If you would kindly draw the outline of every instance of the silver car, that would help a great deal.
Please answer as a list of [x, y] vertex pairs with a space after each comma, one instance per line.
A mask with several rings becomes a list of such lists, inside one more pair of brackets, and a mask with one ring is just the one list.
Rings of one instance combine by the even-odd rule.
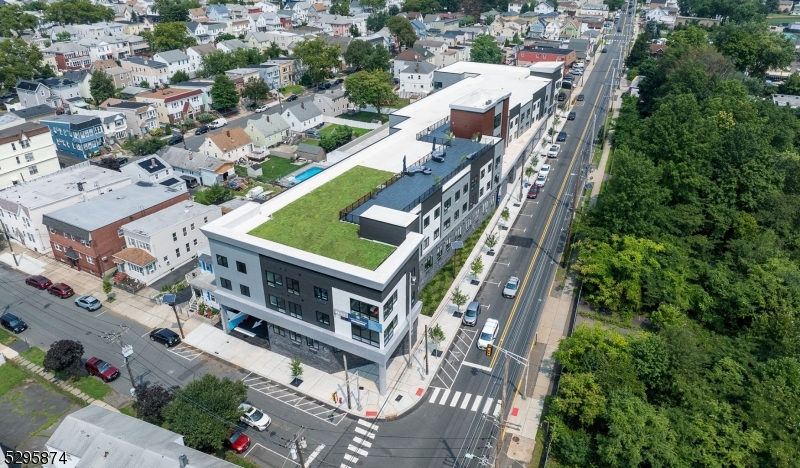
[[508, 298], [515, 298], [517, 293], [520, 281], [518, 277], [511, 277], [506, 284], [504, 288], [502, 293], [503, 297]]
[[101, 308], [101, 302], [97, 299], [92, 296], [81, 296], [76, 299], [75, 302], [76, 305], [85, 309], [89, 311], [93, 311]]
[[480, 302], [474, 301], [469, 303], [464, 314], [462, 318], [462, 324], [469, 326], [475, 326], [477, 322], [478, 315], [481, 311], [481, 307]]

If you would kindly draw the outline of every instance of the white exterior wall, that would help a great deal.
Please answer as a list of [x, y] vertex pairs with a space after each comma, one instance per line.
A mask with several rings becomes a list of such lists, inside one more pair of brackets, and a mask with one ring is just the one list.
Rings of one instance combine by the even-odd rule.
[[171, 78], [177, 71], [183, 71], [189, 75], [192, 71], [190, 60], [181, 60], [174, 62], [170, 63], [163, 59], [157, 54], [153, 56], [153, 60], [158, 61], [162, 63], [166, 63], [168, 65], [169, 75]]
[[[430, 253], [431, 249], [441, 238], [442, 209], [441, 202], [433, 207], [430, 211], [422, 214], [420, 221], [421, 232], [423, 236], [423, 240], [421, 245], [423, 255]], [[435, 230], [439, 230], [438, 237], [434, 238]], [[425, 225], [425, 221], [426, 217], [429, 221], [427, 228]], [[438, 216], [436, 216], [437, 210], [438, 212]]]
[[433, 72], [428, 74], [414, 73], [400, 73], [400, 89], [401, 97], [406, 97], [411, 94], [420, 94], [425, 95], [431, 92], [433, 79]]
[[60, 166], [56, 153], [56, 149], [50, 131], [25, 140], [25, 144], [30, 144], [24, 148], [19, 140], [11, 143], [0, 145], [0, 190], [12, 186], [15, 182], [19, 183], [43, 176], [59, 170]]
[[236, 161], [241, 158], [246, 158], [248, 154], [252, 152], [252, 144], [247, 144], [224, 153], [210, 138], [206, 138], [206, 142], [202, 147], [202, 151], [207, 155], [213, 156], [217, 158], [232, 161]]

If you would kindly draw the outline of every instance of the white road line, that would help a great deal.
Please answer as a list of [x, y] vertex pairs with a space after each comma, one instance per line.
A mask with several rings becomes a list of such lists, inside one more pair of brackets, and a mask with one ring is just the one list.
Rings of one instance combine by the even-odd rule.
[[372, 444], [372, 443], [358, 437], [354, 437], [353, 442], [354, 442], [362, 446], [367, 448], [371, 448]]
[[487, 399], [482, 411], [483, 414], [487, 414], [489, 411], [493, 402], [493, 399]]
[[370, 438], [373, 439], [375, 438], [375, 434], [371, 432], [366, 431], [366, 430], [359, 427], [355, 427], [355, 432]]
[[466, 409], [472, 396], [471, 394], [467, 393], [464, 398], [460, 407], [460, 409]]
[[321, 444], [315, 449], [305, 462], [306, 466], [310, 466], [311, 464], [323, 449], [324, 449], [325, 445]]
[[497, 403], [494, 410], [493, 415], [496, 418], [498, 418], [500, 414], [502, 405], [502, 400], [497, 400]]
[[99, 317], [105, 313], [106, 313], [106, 310], [103, 310], [101, 313], [96, 316], [97, 317]]
[[[345, 454], [344, 457], [345, 460], [350, 462], [354, 464], [357, 463], [358, 459], [358, 457], [353, 456], [349, 454]], [[343, 467], [347, 465], [342, 465]]]
[[368, 428], [369, 430], [377, 432], [378, 428], [378, 426], [373, 423], [367, 421], [359, 418], [358, 423]]
[[350, 466], [345, 464], [341, 464], [340, 467], [341, 468], [351, 468]]
[[439, 401], [440, 406], [445, 404], [447, 400], [449, 395], [450, 395], [451, 391], [450, 389], [445, 389], [443, 393], [442, 397]]
[[243, 381], [241, 382], [245, 382], [248, 378], [251, 374], [252, 376], [252, 372], [251, 372], [241, 380]]
[[490, 372], [492, 371], [492, 367], [484, 366], [469, 362], [465, 361], [462, 364], [473, 368]]
[[432, 393], [430, 400], [429, 398], [429, 403], [435, 403], [435, 401], [441, 389], [442, 388], [435, 387], [434, 390], [433, 395]]
[[458, 391], [454, 394], [449, 406], [451, 407], [455, 407], [457, 404], [462, 392]]
[[352, 451], [359, 454], [360, 455], [365, 457], [369, 454], [368, 453], [367, 451], [359, 448], [351, 444], [349, 445], [348, 446], [348, 450]]
[[478, 408], [483, 397], [479, 395], [476, 395], [476, 398], [471, 408], [472, 413], [473, 412], [477, 411]]

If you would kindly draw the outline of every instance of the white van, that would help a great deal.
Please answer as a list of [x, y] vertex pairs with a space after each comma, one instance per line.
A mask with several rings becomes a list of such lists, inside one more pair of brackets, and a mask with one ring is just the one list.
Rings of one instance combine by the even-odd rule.
[[208, 128], [215, 129], [220, 128], [224, 126], [228, 123], [226, 119], [223, 117], [221, 117], [217, 119], [208, 124]]

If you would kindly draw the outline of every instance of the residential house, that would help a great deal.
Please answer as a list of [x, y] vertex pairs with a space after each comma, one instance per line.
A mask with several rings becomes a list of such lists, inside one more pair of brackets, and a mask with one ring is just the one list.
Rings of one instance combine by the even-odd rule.
[[534, 14], [543, 14], [552, 13], [556, 11], [556, 6], [552, 2], [548, 1], [544, 1], [536, 4], [533, 9]]
[[288, 49], [291, 44], [300, 40], [301, 38], [300, 36], [292, 32], [279, 30], [273, 31], [268, 31], [264, 33], [270, 42], [274, 42], [282, 49]]
[[12, 111], [8, 113], [24, 119], [27, 122], [32, 122], [37, 123], [42, 119], [51, 117], [56, 115], [56, 109], [46, 104], [42, 104]]
[[248, 17], [244, 19], [232, 19], [219, 21], [222, 23], [227, 25], [227, 33], [238, 37], [245, 35], [250, 31], [251, 27], [250, 22]]
[[492, 9], [488, 11], [480, 14], [480, 20], [484, 21], [485, 22], [490, 19], [496, 18], [502, 15], [501, 14], [498, 10], [496, 10]]
[[48, 126], [57, 150], [80, 159], [87, 159], [100, 150], [105, 143], [104, 128], [99, 117], [87, 115], [68, 115], [64, 114], [45, 119], [41, 119], [40, 123]]
[[351, 26], [355, 26], [359, 31], [360, 35], [366, 34], [366, 22], [356, 17], [336, 15], [323, 14], [318, 21], [322, 25], [324, 25], [325, 32], [335, 37], [346, 36], [353, 36], [350, 32]]
[[159, 211], [121, 226], [120, 230], [127, 247], [113, 255], [119, 271], [126, 273], [129, 277], [141, 283], [151, 284], [182, 266], [194, 261], [200, 250], [208, 248], [208, 241], [204, 234], [200, 231], [200, 227], [222, 216], [220, 207], [215, 205], [208, 206], [192, 202], [187, 202], [170, 206]]
[[212, 52], [217, 51], [215, 43], [210, 43], [187, 47], [186, 54], [189, 59], [189, 76], [194, 77], [202, 68], [202, 58]]
[[676, 17], [667, 12], [665, 8], [657, 7], [646, 12], [646, 21], [653, 21], [659, 24], [662, 24], [669, 27], [674, 27], [675, 23]]
[[66, 32], [70, 35], [68, 39], [63, 43], [76, 42], [78, 41], [77, 30], [71, 25], [65, 25], [63, 26], [54, 26], [50, 29], [49, 34], [50, 40], [54, 43], [58, 41], [58, 37], [60, 33]]
[[348, 110], [357, 107], [350, 103], [349, 99], [345, 95], [345, 91], [343, 88], [339, 87], [315, 93], [313, 101], [317, 108], [319, 108], [322, 112], [323, 116], [328, 116], [337, 117], [343, 114]]
[[198, 116], [203, 113], [205, 109], [202, 96], [203, 91], [199, 89], [184, 89], [176, 87], [169, 87], [171, 88], [159, 90], [155, 92], [142, 93], [136, 96], [137, 101], [154, 105], [158, 112], [160, 122], [166, 124], [172, 124], [179, 123], [188, 118], [194, 119]]
[[609, 12], [608, 5], [600, 3], [584, 3], [580, 8], [579, 13], [580, 15], [593, 16], [598, 16], [607, 17]]
[[311, 161], [320, 162], [326, 160], [326, 153], [324, 149], [317, 145], [313, 145], [306, 143], [301, 142], [298, 145], [294, 154], [295, 158], [302, 158]]
[[200, 90], [202, 94], [199, 94], [202, 104], [207, 111], [213, 108], [213, 99], [211, 96], [211, 89], [213, 86], [213, 78], [206, 79], [195, 79], [190, 81], [177, 83], [169, 86], [174, 89], [190, 91]]
[[268, 36], [263, 32], [256, 31], [254, 32], [249, 32], [245, 37], [243, 41], [247, 46], [248, 48], [257, 49], [262, 52], [267, 50], [270, 48], [271, 42]]
[[117, 60], [132, 55], [131, 47], [129, 42], [128, 37], [134, 38], [135, 41], [140, 36], [131, 36], [123, 35], [121, 36], [102, 36], [98, 38], [85, 38], [80, 40], [78, 44], [89, 49], [89, 53], [92, 61], [108, 59]]
[[198, 267], [187, 274], [187, 280], [192, 289], [193, 297], [198, 301], [213, 309], [219, 309], [219, 305], [216, 300], [216, 279], [214, 275], [214, 268], [210, 253], [210, 249], [206, 249], [198, 251], [197, 263]]
[[0, 189], [4, 189], [13, 185], [50, 174], [59, 170], [60, 166], [49, 128], [45, 125], [25, 121], [13, 115], [14, 119], [0, 129]]
[[652, 42], [649, 46], [649, 55], [652, 57], [657, 58], [663, 56], [667, 48], [667, 44], [652, 44]]
[[233, 81], [238, 91], [242, 91], [246, 83], [260, 79], [261, 72], [261, 68], [237, 68], [225, 72], [226, 76]]
[[290, 124], [291, 131], [297, 133], [301, 133], [320, 125], [324, 123], [322, 112], [312, 103], [307, 104], [303, 102], [288, 108], [283, 111], [282, 116], [286, 122]]
[[250, 21], [250, 30], [254, 32], [265, 32], [278, 30], [283, 28], [280, 18], [276, 12], [261, 12], [263, 13], [249, 15]]
[[160, 84], [168, 84], [171, 76], [169, 72], [169, 68], [168, 64], [156, 60], [138, 57], [129, 57], [120, 61], [121, 67], [130, 70], [133, 78], [134, 83], [138, 83], [147, 82], [151, 88]]
[[246, 44], [240, 40], [236, 39], [230, 39], [232, 40], [227, 40], [219, 42], [216, 45], [218, 50], [220, 50], [224, 52], [231, 53], [237, 50], [242, 49], [246, 49], [248, 48]]
[[210, 21], [206, 14], [205, 10], [202, 8], [190, 8], [189, 11], [189, 20], [197, 22], [205, 22]]
[[51, 53], [54, 55], [57, 65], [59, 71], [88, 69], [91, 65], [91, 59], [89, 49], [74, 42], [56, 42], [42, 52]]
[[100, 108], [110, 111], [123, 113], [127, 121], [127, 127], [129, 136], [141, 136], [153, 130], [159, 128], [158, 112], [155, 106], [147, 103], [131, 101], [122, 101], [114, 98], [110, 98], [100, 105]]
[[546, 32], [547, 22], [543, 19], [538, 19], [531, 23], [529, 27], [527, 37], [536, 38], [540, 38], [545, 36]]
[[411, 24], [416, 34], [421, 41], [427, 39], [428, 33], [427, 29], [425, 25], [421, 20], [416, 19], [411, 21]]
[[253, 142], [249, 135], [240, 127], [226, 127], [220, 134], [207, 134], [204, 142], [201, 147], [201, 151], [207, 155], [226, 160], [235, 162], [243, 158], [247, 158], [253, 151]]
[[40, 105], [47, 105], [51, 107], [57, 107], [53, 104], [52, 95], [49, 88], [40, 81], [19, 80], [21, 81], [15, 86], [20, 104], [24, 109]]
[[123, 37], [127, 39], [130, 49], [130, 54], [136, 56], [145, 56], [149, 55], [150, 51], [149, 44], [145, 41], [143, 37], [136, 35], [128, 35]]
[[576, 18], [569, 17], [564, 20], [563, 27], [560, 37], [564, 39], [579, 38], [581, 34], [582, 30], [582, 22]]
[[107, 145], [112, 145], [129, 136], [129, 131], [126, 117], [122, 112], [111, 110], [86, 109], [81, 111], [80, 115], [87, 116], [95, 116], [99, 118], [102, 124]]
[[200, 185], [205, 186], [211, 186], [224, 183], [230, 178], [236, 177], [234, 162], [228, 161], [175, 146], [167, 146], [159, 152], [159, 157], [173, 168], [174, 174], [184, 180], [192, 180], [199, 181]]
[[272, 69], [277, 66], [278, 74], [278, 84], [276, 87], [273, 80], [272, 84], [266, 78], [265, 80], [272, 90], [296, 84], [296, 75], [295, 62], [293, 59], [285, 58], [278, 58], [263, 63], [258, 66], [261, 68]]
[[218, 21], [223, 20], [230, 19], [230, 15], [227, 6], [222, 4], [213, 4], [207, 6], [205, 12], [206, 17], [213, 21]]
[[104, 72], [110, 76], [113, 80], [115, 89], [124, 88], [130, 86], [138, 86], [139, 82], [134, 82], [132, 73], [130, 69], [114, 66], [116, 67], [103, 69]]
[[154, 184], [147, 182], [136, 182], [108, 193], [43, 215], [43, 224], [47, 227], [51, 245], [55, 259], [80, 271], [84, 271], [99, 277], [114, 269], [113, 256], [126, 247], [125, 239], [119, 235], [121, 226], [176, 204], [180, 204], [190, 199], [184, 187], [168, 188], [160, 184]]
[[[44, 215], [51, 212], [103, 194], [109, 191], [121, 188], [131, 183], [130, 178], [118, 172], [91, 165], [88, 160], [33, 179], [26, 177], [24, 181], [20, 181], [9, 188], [0, 191], [0, 219], [5, 225], [12, 240], [35, 252], [46, 253], [51, 251], [47, 229], [42, 221]], [[49, 132], [32, 136], [37, 140], [41, 137], [51, 138]], [[42, 140], [41, 145], [48, 144]]]
[[[706, 28], [710, 28], [721, 25], [722, 18], [703, 18], [695, 17], [677, 16], [675, 21], [675, 25], [677, 26], [695, 23]], [[800, 15], [800, 3], [799, 1], [792, 11], [791, 15]]]
[[80, 82], [73, 81], [67, 77], [66, 71], [63, 78], [50, 78], [37, 80], [51, 93], [47, 103], [54, 107], [61, 107], [66, 110], [71, 108], [70, 101], [82, 98], [82, 93], [81, 88], [84, 87], [84, 93], [88, 92], [88, 82], [84, 73], [70, 74], [70, 76], [80, 80]]
[[103, 36], [116, 36], [124, 34], [123, 26], [121, 24], [113, 22], [99, 22], [87, 25], [81, 24], [73, 25], [77, 35], [78, 39], [91, 38], [97, 39]]
[[[137, 20], [116, 20], [117, 23], [122, 25], [123, 29], [123, 33], [129, 35], [135, 35], [139, 36], [144, 32], [152, 30], [152, 25], [149, 24], [149, 21], [139, 21], [137, 16]], [[125, 11], [126, 15], [130, 15], [133, 9], [129, 7]]]
[[563, 62], [566, 71], [576, 59], [576, 52], [573, 50], [539, 46], [527, 47], [522, 48], [517, 51], [516, 64], [521, 67], [526, 67], [532, 64], [542, 62]]
[[450, 31], [447, 31], [437, 35], [434, 39], [444, 41], [448, 47], [456, 46], [465, 44], [467, 41], [467, 35], [465, 32], [458, 30], [454, 30]]
[[290, 131], [290, 124], [279, 114], [267, 114], [258, 118], [249, 120], [244, 129], [252, 141], [254, 153], [264, 153], [270, 148], [279, 145], [289, 137]]
[[[92, 76], [91, 70], [81, 70], [67, 71], [63, 73], [61, 83], [63, 86], [65, 82], [69, 88], [72, 88], [72, 82], [78, 87], [78, 95], [86, 99], [91, 99], [90, 81]], [[67, 96], [71, 98], [75, 96]]]
[[121, 172], [131, 177], [132, 182], [144, 182], [152, 184], [160, 184], [167, 187], [184, 186], [186, 182], [177, 180], [171, 166], [156, 155], [150, 155], [146, 157], [125, 165], [120, 168]]
[[775, 106], [784, 107], [796, 108], [800, 107], [800, 96], [792, 95], [776, 94], [772, 94], [771, 97], [772, 101]]
[[796, 16], [800, 15], [800, 2], [798, 2], [794, 4], [791, 10], [790, 15]]
[[437, 67], [425, 61], [418, 61], [408, 65], [399, 75], [400, 87], [398, 94], [400, 98], [409, 98], [413, 96], [424, 96], [431, 92], [433, 88], [433, 74]]
[[153, 60], [167, 64], [169, 69], [168, 73], [170, 77], [174, 76], [177, 72], [181, 71], [185, 72], [188, 76], [193, 77], [195, 72], [191, 69], [190, 58], [187, 54], [178, 49], [156, 53], [153, 57]]
[[197, 44], [204, 44], [215, 43], [218, 36], [226, 33], [227, 29], [227, 24], [210, 22], [200, 23], [195, 21], [191, 21], [186, 23], [187, 28], [189, 35], [195, 39]]
[[522, 8], [522, 5], [528, 4], [530, 0], [513, 0], [508, 3], [507, 11], [510, 12], [520, 13]]

